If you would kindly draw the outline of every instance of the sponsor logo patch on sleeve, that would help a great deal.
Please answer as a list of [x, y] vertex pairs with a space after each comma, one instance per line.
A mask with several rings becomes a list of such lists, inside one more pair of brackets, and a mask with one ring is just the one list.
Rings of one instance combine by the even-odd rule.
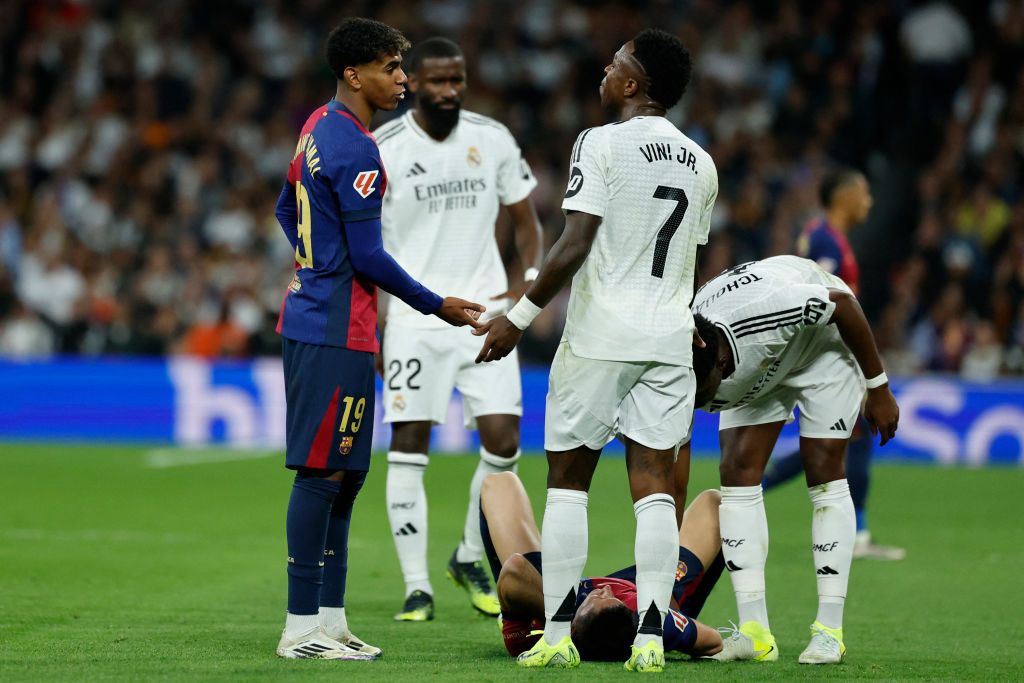
[[364, 171], [358, 173], [353, 183], [353, 188], [359, 193], [361, 197], [366, 198], [374, 191], [374, 185], [379, 175], [379, 171], [375, 170], [371, 171]]

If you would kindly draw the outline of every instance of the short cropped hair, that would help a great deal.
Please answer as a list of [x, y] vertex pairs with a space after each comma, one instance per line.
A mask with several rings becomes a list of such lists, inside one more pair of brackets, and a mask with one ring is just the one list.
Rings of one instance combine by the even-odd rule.
[[840, 167], [826, 172], [819, 187], [819, 199], [823, 208], [829, 208], [833, 202], [836, 194], [839, 190], [853, 182], [862, 174], [855, 169], [844, 167]]
[[583, 616], [576, 616], [573, 621], [573, 630], [572, 639], [578, 650], [581, 659], [589, 661], [624, 661], [630, 657], [630, 647], [636, 636], [639, 616], [623, 603], [599, 610], [586, 612]]
[[647, 90], [647, 96], [670, 109], [679, 101], [691, 78], [692, 64], [689, 52], [677, 37], [659, 29], [645, 29], [633, 39], [634, 47], [633, 55], [643, 67], [650, 81]]
[[329, 33], [325, 51], [327, 63], [338, 79], [342, 80], [344, 71], [347, 67], [363, 65], [375, 61], [382, 55], [400, 54], [409, 49], [411, 44], [401, 32], [394, 28], [378, 21], [364, 18], [349, 18], [344, 20]]
[[425, 59], [440, 58], [460, 58], [464, 56], [460, 47], [452, 41], [443, 37], [432, 37], [417, 43], [409, 54], [407, 72], [411, 73], [417, 70]]
[[693, 371], [698, 386], [706, 380], [718, 362], [719, 350], [719, 339], [715, 325], [701, 314], [695, 314], [694, 319], [697, 331], [705, 343], [705, 348], [693, 348]]

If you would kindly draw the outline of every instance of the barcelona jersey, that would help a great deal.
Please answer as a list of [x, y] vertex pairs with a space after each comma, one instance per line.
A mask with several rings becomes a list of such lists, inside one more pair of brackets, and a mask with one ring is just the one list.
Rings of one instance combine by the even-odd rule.
[[805, 227], [798, 241], [798, 255], [814, 261], [827, 272], [840, 278], [848, 285], [855, 295], [859, 294], [859, 267], [853, 251], [845, 235], [831, 227], [825, 219], [816, 219]]
[[[294, 248], [296, 271], [284, 298], [277, 330], [286, 338], [305, 343], [338, 347], [356, 351], [377, 352], [377, 293], [375, 284], [354, 270], [344, 228], [346, 224], [380, 218], [387, 179], [374, 138], [350, 110], [333, 100], [312, 113], [301, 130], [296, 152], [288, 170], [286, 193], [294, 195], [296, 227], [285, 231]], [[282, 194], [282, 202], [291, 199]]]

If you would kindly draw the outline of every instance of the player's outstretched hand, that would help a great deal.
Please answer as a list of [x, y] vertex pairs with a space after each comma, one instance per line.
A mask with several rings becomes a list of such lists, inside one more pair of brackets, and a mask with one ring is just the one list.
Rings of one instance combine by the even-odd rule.
[[506, 316], [502, 315], [494, 318], [473, 330], [473, 334], [479, 336], [487, 335], [482, 348], [475, 361], [477, 363], [495, 361], [505, 357], [512, 351], [521, 339], [523, 331], [511, 323]]
[[887, 383], [879, 387], [868, 390], [864, 411], [864, 415], [871, 427], [871, 434], [881, 434], [880, 445], [884, 445], [895, 436], [899, 418], [899, 407]]
[[480, 314], [486, 311], [486, 306], [455, 297], [445, 297], [440, 308], [433, 314], [451, 325], [456, 326], [468, 325], [478, 329], [481, 325], [478, 321]]

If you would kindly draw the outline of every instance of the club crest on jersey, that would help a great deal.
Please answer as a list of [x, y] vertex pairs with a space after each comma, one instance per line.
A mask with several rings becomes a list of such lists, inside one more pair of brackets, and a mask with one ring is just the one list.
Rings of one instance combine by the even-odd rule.
[[348, 455], [351, 451], [353, 446], [354, 440], [354, 436], [345, 436], [341, 438], [339, 446], [339, 451], [340, 455]]
[[472, 167], [479, 167], [482, 162], [482, 157], [477, 147], [473, 146], [468, 148], [467, 159], [467, 163]]
[[374, 185], [379, 175], [378, 171], [375, 170], [371, 171], [365, 171], [358, 173], [353, 183], [354, 188], [365, 200], [374, 190]]
[[677, 565], [675, 576], [675, 581], [680, 581], [687, 575], [688, 569], [687, 565], [684, 561], [680, 560]]
[[675, 625], [681, 633], [683, 632], [689, 624], [688, 618], [682, 614], [670, 608], [669, 613]]
[[393, 400], [392, 405], [393, 410], [397, 412], [402, 412], [406, 407], [406, 403], [403, 396], [397, 393]]

